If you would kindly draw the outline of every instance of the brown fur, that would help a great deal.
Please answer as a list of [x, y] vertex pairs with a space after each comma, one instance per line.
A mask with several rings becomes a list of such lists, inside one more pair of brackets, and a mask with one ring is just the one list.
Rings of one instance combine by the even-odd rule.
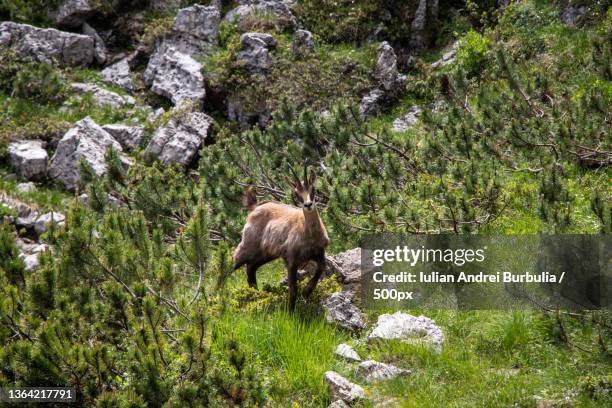
[[[297, 287], [297, 268], [312, 260], [317, 262], [317, 270], [307, 285], [304, 291], [305, 296], [309, 295], [315, 287], [323, 271], [325, 264], [325, 249], [329, 242], [326, 230], [312, 199], [312, 187], [295, 184], [296, 192], [302, 195], [303, 202], [310, 203], [311, 209], [303, 209], [273, 201], [257, 202], [253, 192], [251, 197], [247, 191], [245, 199], [245, 205], [249, 212], [242, 234], [242, 239], [234, 253], [235, 270], [246, 264], [248, 282], [251, 287], [257, 287], [256, 270], [264, 264], [281, 257], [288, 268], [289, 302], [291, 310], [295, 306]], [[314, 184], [314, 175], [311, 180]]]

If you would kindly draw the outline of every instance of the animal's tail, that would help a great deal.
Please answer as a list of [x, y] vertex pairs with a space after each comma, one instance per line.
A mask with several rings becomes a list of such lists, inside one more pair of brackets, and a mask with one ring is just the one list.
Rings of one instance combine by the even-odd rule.
[[243, 204], [247, 209], [249, 212], [253, 210], [257, 205], [257, 198], [256, 194], [254, 190], [249, 188], [245, 192], [245, 193], [243, 197]]

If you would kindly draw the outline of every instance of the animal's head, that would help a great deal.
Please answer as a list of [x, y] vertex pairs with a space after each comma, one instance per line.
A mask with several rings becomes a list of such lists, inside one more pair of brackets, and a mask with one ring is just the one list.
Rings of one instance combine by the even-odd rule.
[[311, 169], [310, 176], [307, 175], [307, 169], [305, 166], [304, 171], [304, 178], [303, 183], [292, 170], [295, 180], [291, 180], [290, 178], [286, 178], [291, 187], [292, 187], [295, 199], [299, 206], [306, 211], [311, 211], [315, 210], [316, 204], [315, 188], [316, 176], [314, 169]]

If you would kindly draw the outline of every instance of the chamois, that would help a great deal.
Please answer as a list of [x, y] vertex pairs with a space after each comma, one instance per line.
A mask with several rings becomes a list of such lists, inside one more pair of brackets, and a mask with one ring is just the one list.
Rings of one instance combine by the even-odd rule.
[[304, 289], [303, 296], [308, 297], [316, 286], [325, 267], [325, 249], [329, 242], [329, 237], [317, 209], [315, 199], [315, 173], [313, 169], [308, 179], [305, 166], [303, 184], [294, 172], [295, 181], [285, 178], [291, 186], [300, 208], [273, 201], [258, 201], [254, 191], [250, 189], [246, 191], [244, 203], [248, 211], [247, 220], [242, 232], [242, 239], [234, 253], [234, 271], [246, 263], [247, 269], [247, 280], [250, 287], [257, 288], [256, 272], [259, 267], [278, 258], [283, 259], [288, 271], [289, 306], [292, 311], [295, 307], [297, 292], [297, 272], [299, 267], [312, 260], [317, 264], [316, 271]]

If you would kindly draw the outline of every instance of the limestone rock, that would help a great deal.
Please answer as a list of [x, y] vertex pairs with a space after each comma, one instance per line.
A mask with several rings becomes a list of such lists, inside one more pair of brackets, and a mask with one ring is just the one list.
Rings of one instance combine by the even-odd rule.
[[281, 0], [257, 0], [253, 1], [243, 2], [235, 8], [230, 11], [225, 15], [224, 20], [231, 22], [236, 24], [239, 30], [246, 31], [253, 27], [249, 27], [249, 19], [264, 15], [262, 16], [272, 17], [275, 21], [276, 25], [293, 31], [297, 26], [297, 21], [286, 3]]
[[127, 58], [124, 58], [112, 65], [106, 68], [101, 72], [104, 82], [109, 83], [107, 84], [118, 86], [124, 89], [129, 92], [133, 92], [135, 88], [134, 83], [131, 77], [130, 72], [130, 66]]
[[329, 407], [330, 408], [349, 408], [349, 405], [344, 402], [343, 400], [337, 400], [331, 403]]
[[361, 376], [369, 382], [385, 380], [389, 380], [401, 375], [407, 374], [410, 372], [392, 365], [379, 362], [372, 360], [368, 360], [359, 364], [356, 373]]
[[50, 225], [54, 224], [58, 226], [63, 226], [65, 219], [65, 215], [55, 212], [50, 212], [39, 216], [34, 223], [33, 227], [35, 232], [39, 236], [48, 231]]
[[36, 270], [40, 264], [39, 258], [39, 254], [49, 249], [48, 245], [44, 244], [40, 244], [36, 242], [31, 241], [27, 239], [16, 239], [15, 243], [20, 252], [19, 256], [24, 262], [26, 271], [29, 272]]
[[395, 132], [403, 132], [414, 126], [418, 121], [422, 111], [419, 107], [415, 105], [410, 108], [407, 113], [395, 119], [392, 125], [392, 130]]
[[150, 60], [144, 74], [145, 83], [149, 86], [154, 93], [169, 98], [175, 105], [179, 105], [182, 101], [192, 101], [196, 103], [201, 103], [205, 96], [204, 79], [202, 73], [202, 64], [198, 62], [190, 56], [171, 47], [162, 52], [158, 51]]
[[276, 46], [276, 40], [269, 34], [249, 32], [242, 34], [240, 39], [241, 41], [242, 49], [236, 56], [237, 61], [242, 64], [246, 71], [250, 73], [254, 73], [265, 74], [272, 64], [273, 60], [270, 50]]
[[145, 150], [144, 154], [145, 160], [149, 160], [157, 159], [166, 164], [176, 163], [185, 166], [191, 163], [193, 159], [197, 154], [204, 141], [207, 137], [213, 123], [213, 119], [209, 116], [200, 112], [189, 112], [171, 118], [167, 124], [157, 129]]
[[218, 45], [218, 41], [220, 18], [220, 13], [218, 8], [213, 6], [207, 6], [195, 5], [190, 7], [179, 10], [175, 18], [172, 33], [163, 41], [168, 45], [188, 55], [205, 55]]
[[588, 9], [584, 6], [577, 7], [572, 5], [568, 5], [564, 10], [561, 16], [561, 20], [566, 24], [571, 27], [575, 27], [579, 21]]
[[382, 90], [378, 89], [373, 89], [361, 99], [359, 106], [359, 112], [362, 117], [370, 116], [378, 113], [382, 110], [385, 100], [385, 94]]
[[314, 49], [314, 42], [313, 37], [311, 32], [306, 30], [298, 30], [293, 34], [292, 45], [292, 49], [293, 53], [296, 57], [300, 58], [310, 52]]
[[17, 184], [16, 189], [17, 192], [22, 193], [28, 193], [33, 192], [37, 190], [36, 185], [32, 182], [27, 182], [25, 183], [21, 183]]
[[357, 352], [349, 345], [345, 343], [341, 343], [343, 344], [338, 345], [336, 349], [335, 350], [335, 354], [347, 360], [352, 361], [357, 361], [357, 362], [361, 361], [361, 359]]
[[[122, 153], [122, 147], [112, 136], [98, 125], [88, 116], [75, 124], [75, 126], [68, 131], [59, 142], [55, 153], [51, 160], [49, 171], [50, 176], [64, 184], [67, 189], [72, 190], [75, 188], [80, 179], [80, 161], [85, 160], [99, 177], [106, 173], [107, 169], [104, 156], [109, 147]], [[128, 165], [129, 161], [123, 156], [121, 156], [124, 164]]]
[[361, 312], [352, 302], [352, 295], [347, 292], [336, 292], [324, 301], [323, 306], [325, 312], [326, 320], [330, 323], [334, 323], [349, 330], [356, 331], [362, 330], [365, 326], [365, 322]]
[[436, 325], [434, 321], [424, 316], [416, 317], [412, 315], [400, 312], [393, 314], [384, 314], [379, 316], [377, 323], [373, 330], [367, 337], [367, 341], [386, 340], [395, 339], [407, 342], [423, 341], [440, 349], [444, 341], [444, 335], [440, 327]]
[[451, 64], [455, 61], [457, 49], [459, 45], [459, 42], [455, 42], [450, 50], [444, 53], [441, 58], [437, 61], [431, 64], [431, 67], [435, 69], [436, 68], [445, 66]]
[[429, 43], [431, 39], [431, 35], [436, 25], [438, 16], [439, 6], [439, 0], [419, 0], [419, 4], [413, 20], [411, 24], [411, 33], [410, 44], [413, 49], [420, 49], [426, 47]]
[[9, 162], [19, 176], [28, 180], [40, 178], [45, 176], [47, 171], [48, 155], [46, 151], [43, 147], [44, 143], [39, 140], [28, 140], [26, 141], [20, 141], [9, 144], [8, 148]]
[[73, 92], [83, 95], [91, 94], [94, 102], [97, 106], [102, 107], [120, 108], [129, 105], [134, 105], [135, 101], [131, 96], [122, 96], [114, 92], [105, 89], [97, 85], [88, 83], [73, 83], [69, 85]]
[[382, 90], [387, 94], [396, 95], [402, 92], [405, 86], [407, 76], [399, 74], [397, 66], [397, 57], [393, 49], [389, 43], [385, 41], [380, 44], [378, 48], [378, 55], [376, 69], [376, 78], [379, 82]]
[[94, 56], [97, 63], [102, 65], [107, 61], [108, 57], [108, 51], [102, 39], [98, 34], [95, 29], [88, 24], [84, 22], [82, 28], [82, 33], [90, 37], [94, 40]]
[[96, 8], [99, 3], [94, 0], [63, 0], [60, 4], [54, 19], [56, 24], [63, 27], [78, 27], [87, 19], [95, 14], [97, 10]]
[[145, 131], [143, 126], [130, 126], [119, 124], [102, 125], [102, 128], [112, 136], [115, 140], [119, 142], [124, 150], [131, 151], [138, 148], [144, 136]]
[[365, 399], [365, 390], [360, 386], [351, 382], [334, 371], [327, 371], [325, 375], [325, 381], [328, 385], [330, 395], [332, 400], [341, 400], [349, 404]]
[[74, 66], [81, 66], [90, 65], [94, 60], [95, 50], [93, 38], [85, 35], [65, 32], [54, 29], [44, 29], [25, 24], [19, 24], [12, 22], [1, 22], [0, 27], [0, 47], [12, 48], [19, 57], [30, 57], [37, 61], [50, 64], [56, 62], [61, 65]]

